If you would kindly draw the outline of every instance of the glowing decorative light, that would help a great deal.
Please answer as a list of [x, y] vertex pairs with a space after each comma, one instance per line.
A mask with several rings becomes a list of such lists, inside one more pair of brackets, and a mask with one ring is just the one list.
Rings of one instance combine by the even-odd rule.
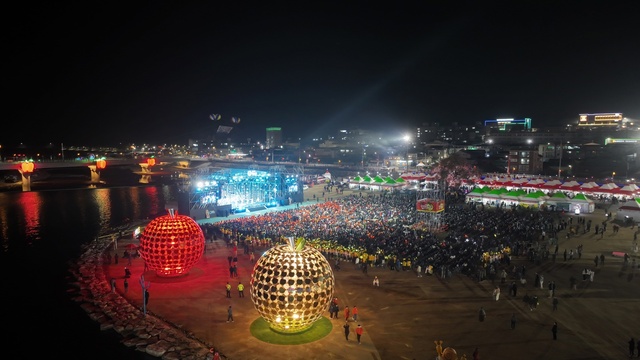
[[106, 161], [103, 159], [100, 159], [96, 160], [96, 165], [97, 169], [102, 169], [106, 168]]
[[270, 249], [259, 258], [254, 267], [250, 282], [251, 286], [251, 297], [255, 308], [268, 323], [273, 330], [285, 333], [298, 333], [307, 329], [326, 312], [333, 296], [335, 280], [330, 264], [320, 252], [313, 248], [304, 246], [304, 241], [300, 240], [296, 248], [293, 238], [289, 238], [289, 244], [277, 246]]
[[139, 252], [150, 270], [154, 270], [158, 276], [171, 277], [186, 275], [192, 266], [200, 260], [204, 251], [205, 239], [202, 229], [191, 217], [176, 214], [174, 209], [170, 209], [168, 215], [161, 216], [153, 220], [145, 227], [141, 236]]
[[34, 171], [35, 167], [35, 165], [33, 161], [23, 161], [20, 166], [23, 173], [31, 173]]
[[150, 158], [146, 160], [148, 161], [147, 162], [148, 166], [154, 166], [156, 163], [156, 159], [154, 158]]

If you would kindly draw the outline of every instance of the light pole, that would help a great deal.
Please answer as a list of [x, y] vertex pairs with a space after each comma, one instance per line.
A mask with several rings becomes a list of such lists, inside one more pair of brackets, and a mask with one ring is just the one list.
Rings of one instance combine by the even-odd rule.
[[142, 290], [143, 310], [143, 315], [146, 316], [147, 312], [148, 292], [149, 286], [150, 288], [151, 283], [147, 281], [145, 281], [143, 273], [140, 277], [139, 282], [141, 286]]
[[559, 151], [560, 149], [559, 158], [558, 176], [559, 179], [561, 177], [562, 159], [562, 143], [561, 141]]
[[405, 155], [406, 167], [405, 171], [408, 172], [409, 166], [408, 151], [410, 139], [410, 137], [409, 135], [405, 135], [403, 138], [405, 142]]

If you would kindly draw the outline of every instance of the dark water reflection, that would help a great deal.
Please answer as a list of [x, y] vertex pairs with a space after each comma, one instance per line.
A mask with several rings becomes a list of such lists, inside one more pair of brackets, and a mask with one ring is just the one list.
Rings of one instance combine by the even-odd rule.
[[81, 253], [83, 244], [87, 244], [94, 238], [128, 222], [153, 218], [166, 212], [164, 206], [175, 201], [178, 189], [169, 185], [156, 186], [134, 186], [111, 188], [37, 191], [0, 193], [0, 264], [4, 283], [2, 315], [9, 333], [6, 343], [25, 352], [20, 358], [40, 357], [45, 354], [66, 356], [70, 358], [93, 358], [148, 359], [147, 355], [128, 349], [118, 341], [117, 337], [99, 330], [98, 324], [89, 318], [69, 296], [69, 266]]

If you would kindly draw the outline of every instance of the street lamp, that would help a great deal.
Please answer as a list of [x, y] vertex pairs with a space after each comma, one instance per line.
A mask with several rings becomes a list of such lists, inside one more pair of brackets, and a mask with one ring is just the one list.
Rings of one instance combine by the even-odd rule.
[[409, 135], [405, 135], [403, 138], [403, 139], [405, 142], [405, 147], [406, 151], [405, 152], [406, 170], [408, 172], [409, 165], [408, 152], [409, 145], [410, 139], [411, 139]]

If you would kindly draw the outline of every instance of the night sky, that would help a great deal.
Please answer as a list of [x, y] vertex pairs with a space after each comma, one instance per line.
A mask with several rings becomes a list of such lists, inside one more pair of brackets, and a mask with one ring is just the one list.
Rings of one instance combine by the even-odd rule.
[[[264, 140], [266, 126], [282, 127], [285, 138], [325, 137], [336, 130], [356, 127], [405, 133], [425, 122], [470, 124], [494, 118], [532, 118], [534, 127], [552, 126], [577, 120], [580, 112], [621, 112], [631, 119], [640, 119], [640, 24], [632, 1], [472, 1], [399, 1], [233, 2], [211, 1], [131, 2], [93, 1], [80, 5], [63, 2], [17, 3], [6, 13], [5, 80], [6, 108], [10, 109], [0, 136], [0, 144], [111, 145], [135, 142], [187, 144], [188, 139], [214, 136], [219, 126], [234, 126], [229, 136], [236, 140]], [[209, 114], [221, 114], [221, 120], [210, 121]], [[233, 125], [232, 116], [241, 120]]]

